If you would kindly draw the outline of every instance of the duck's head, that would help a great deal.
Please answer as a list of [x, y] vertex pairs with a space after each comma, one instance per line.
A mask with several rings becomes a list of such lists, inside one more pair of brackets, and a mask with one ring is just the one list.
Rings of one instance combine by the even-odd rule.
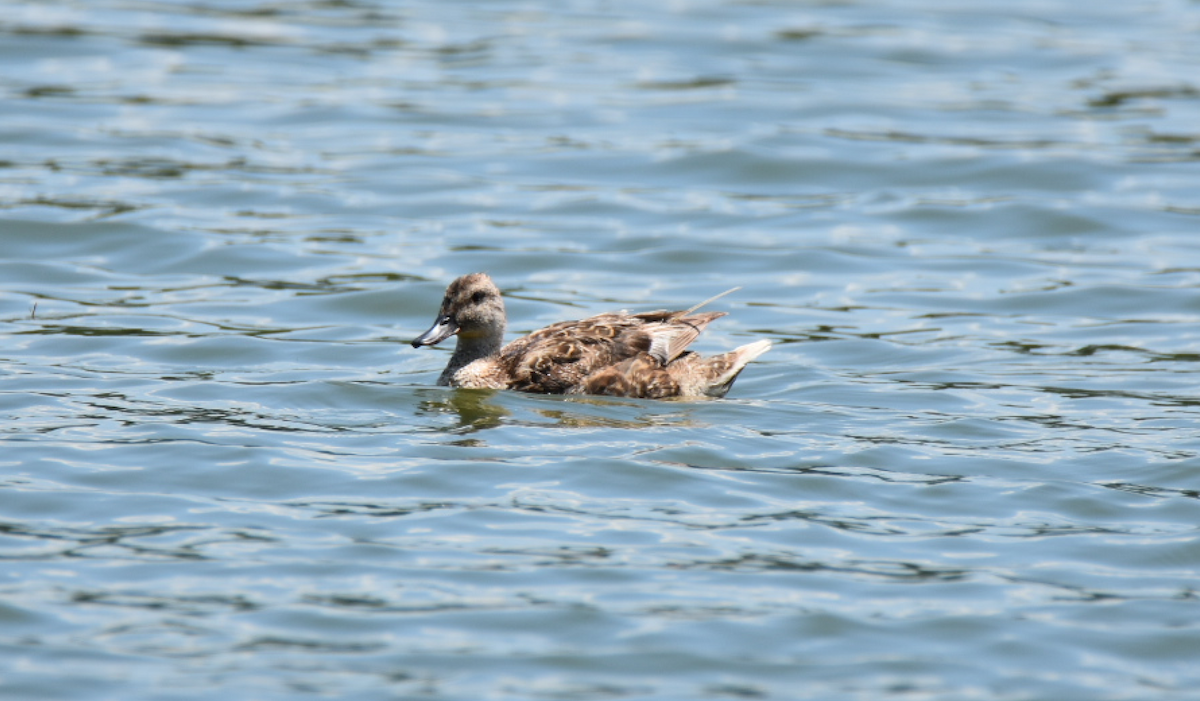
[[455, 334], [463, 341], [497, 341], [503, 337], [506, 321], [505, 309], [500, 291], [488, 275], [484, 273], [472, 273], [454, 280], [448, 287], [437, 317], [432, 327], [411, 342], [413, 347], [434, 345]]

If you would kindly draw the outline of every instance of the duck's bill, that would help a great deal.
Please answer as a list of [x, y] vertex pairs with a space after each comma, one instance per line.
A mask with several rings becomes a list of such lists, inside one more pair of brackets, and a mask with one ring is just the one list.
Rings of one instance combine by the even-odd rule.
[[458, 327], [449, 316], [439, 316], [432, 327], [412, 341], [411, 343], [414, 348], [434, 345], [442, 341], [458, 332]]

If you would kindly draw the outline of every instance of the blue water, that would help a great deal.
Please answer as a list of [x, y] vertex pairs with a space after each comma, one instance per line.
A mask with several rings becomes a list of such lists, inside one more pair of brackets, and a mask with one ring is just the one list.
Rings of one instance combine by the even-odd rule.
[[[1200, 682], [1200, 322], [1200, 4], [1189, 2], [530, 2], [0, 0], [0, 698], [21, 700], [592, 699], [1196, 699]], [[511, 337], [556, 321], [619, 309], [683, 308], [737, 285], [695, 348], [709, 354], [765, 337], [776, 346], [747, 369], [724, 401], [660, 402], [450, 390], [432, 385], [449, 352], [406, 345], [430, 324], [447, 282], [474, 270], [488, 270], [507, 295]]]

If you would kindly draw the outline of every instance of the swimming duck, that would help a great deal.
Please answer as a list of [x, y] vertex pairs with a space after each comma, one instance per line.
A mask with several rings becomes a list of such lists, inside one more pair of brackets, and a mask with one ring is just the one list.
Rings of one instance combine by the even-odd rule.
[[723, 312], [692, 313], [706, 302], [684, 311], [655, 311], [636, 314], [606, 313], [580, 320], [559, 322], [503, 345], [507, 313], [499, 290], [487, 274], [473, 272], [450, 283], [433, 326], [411, 342], [413, 347], [431, 346], [457, 334], [456, 348], [436, 383], [453, 387], [509, 389], [546, 394], [586, 394], [659, 399], [673, 397], [724, 397], [745, 365], [769, 349], [771, 341], [763, 339], [706, 359], [686, 348], [710, 322], [727, 314]]

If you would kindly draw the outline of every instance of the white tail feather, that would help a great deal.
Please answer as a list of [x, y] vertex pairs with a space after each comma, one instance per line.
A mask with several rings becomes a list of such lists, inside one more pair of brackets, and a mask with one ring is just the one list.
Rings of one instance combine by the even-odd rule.
[[739, 347], [717, 358], [732, 357], [733, 361], [728, 369], [718, 377], [713, 378], [705, 389], [705, 394], [714, 397], [722, 397], [728, 392], [734, 381], [746, 365], [770, 349], [772, 345], [771, 341], [767, 339], [762, 339]]

